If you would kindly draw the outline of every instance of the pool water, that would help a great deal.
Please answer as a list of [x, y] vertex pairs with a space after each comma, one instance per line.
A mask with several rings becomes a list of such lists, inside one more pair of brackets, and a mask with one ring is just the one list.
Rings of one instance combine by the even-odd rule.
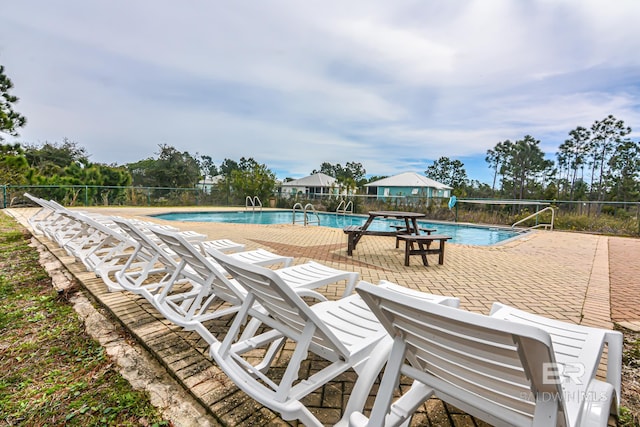
[[[211, 212], [179, 212], [154, 215], [155, 217], [167, 220], [190, 222], [215, 222], [245, 224], [289, 224], [293, 222], [292, 211], [213, 211]], [[452, 237], [450, 242], [454, 243], [476, 245], [492, 245], [514, 237], [521, 233], [507, 229], [455, 224], [433, 223], [418, 220], [420, 227], [436, 229], [436, 234], [444, 234]], [[322, 226], [342, 229], [346, 226], [351, 225], [361, 226], [366, 222], [368, 216], [354, 215], [347, 215], [331, 213], [318, 213], [319, 225]], [[369, 225], [369, 230], [382, 231], [393, 231], [390, 225], [405, 224], [397, 219], [389, 219], [377, 218]], [[296, 212], [296, 224], [303, 224], [303, 212]], [[311, 226], [315, 226], [316, 217], [312, 214], [307, 214]]]

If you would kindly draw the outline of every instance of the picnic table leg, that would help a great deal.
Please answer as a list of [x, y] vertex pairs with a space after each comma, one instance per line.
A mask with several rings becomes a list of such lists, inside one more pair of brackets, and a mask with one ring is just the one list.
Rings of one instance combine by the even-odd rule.
[[423, 263], [423, 265], [428, 266], [428, 262], [426, 254], [426, 251], [428, 249], [428, 245], [427, 243], [427, 248], [425, 249], [424, 245], [422, 242], [418, 242], [418, 243], [420, 250]]
[[[418, 223], [416, 218], [412, 218], [412, 222], [413, 232], [414, 232], [416, 236], [420, 234], [419, 229]], [[408, 223], [407, 224], [408, 226]]]
[[353, 251], [354, 247], [354, 233], [348, 233], [348, 251], [347, 249], [348, 256], [352, 256]]
[[400, 239], [397, 237], [401, 234], [412, 234], [408, 232], [407, 229], [398, 229], [397, 233], [396, 234], [396, 243], [395, 247], [398, 248], [399, 248], [399, 243]]
[[411, 265], [410, 264], [409, 262], [410, 256], [410, 252], [413, 247], [412, 242], [408, 241], [410, 240], [405, 240], [405, 261], [404, 265], [407, 266]]
[[364, 234], [372, 222], [374, 218], [373, 216], [369, 216], [367, 220], [357, 233], [350, 234], [350, 246], [348, 250], [348, 255], [352, 255], [352, 252], [356, 247], [360, 239]]
[[443, 265], [444, 261], [445, 243], [447, 241], [443, 240], [440, 240], [440, 244], [439, 249], [440, 249], [439, 254], [439, 265]]

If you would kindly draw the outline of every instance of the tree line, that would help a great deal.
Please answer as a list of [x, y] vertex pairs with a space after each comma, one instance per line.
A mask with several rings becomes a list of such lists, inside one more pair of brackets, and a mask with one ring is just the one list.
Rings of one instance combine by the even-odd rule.
[[640, 142], [631, 140], [628, 136], [631, 132], [631, 127], [625, 125], [623, 120], [616, 119], [612, 114], [603, 119], [597, 120], [588, 128], [579, 126], [569, 132], [569, 136], [557, 149], [555, 162], [546, 158], [539, 147], [540, 141], [527, 134], [524, 139], [513, 142], [506, 140], [498, 143], [494, 148], [487, 151], [486, 160], [494, 172], [492, 192], [496, 192], [496, 181], [500, 184], [498, 194], [518, 199], [538, 198], [566, 200], [615, 201], [626, 202], [639, 200], [640, 190]]
[[465, 197], [526, 199], [636, 202], [640, 200], [640, 142], [627, 138], [632, 129], [611, 114], [603, 119], [595, 121], [590, 128], [579, 126], [569, 132], [568, 137], [558, 148], [554, 160], [547, 159], [540, 147], [540, 141], [529, 135], [515, 141], [507, 140], [499, 142], [486, 152], [485, 160], [493, 173], [492, 185], [468, 179], [462, 162], [444, 157], [440, 158], [427, 168], [424, 175], [454, 188], [454, 194]]
[[[442, 156], [424, 170], [426, 176], [454, 188], [453, 193], [461, 197], [490, 198], [582, 200], [607, 201], [640, 201], [640, 143], [629, 138], [632, 128], [610, 115], [588, 127], [579, 126], [569, 132], [568, 137], [558, 148], [555, 160], [547, 159], [540, 147], [540, 141], [528, 134], [518, 141], [505, 140], [498, 143], [486, 152], [485, 161], [494, 174], [491, 185], [467, 178], [463, 162]], [[1, 133], [18, 136], [17, 130], [26, 125], [26, 119], [12, 108], [19, 99], [10, 93], [13, 85], [0, 65], [0, 182], [11, 185], [80, 185], [96, 187], [120, 187], [195, 188], [204, 177], [222, 176], [217, 188], [228, 200], [233, 196], [242, 200], [247, 195], [266, 198], [273, 194], [277, 186], [276, 176], [267, 166], [250, 157], [238, 160], [225, 159], [217, 165], [211, 156], [183, 151], [166, 144], [160, 144], [157, 156], [124, 165], [93, 163], [86, 149], [69, 140], [38, 145], [20, 144], [4, 144]], [[385, 177], [373, 176], [367, 178], [364, 166], [358, 162], [348, 162], [344, 165], [323, 162], [318, 169], [311, 170], [311, 174], [321, 172], [335, 178], [339, 184], [351, 192], [357, 192], [365, 184]], [[123, 195], [114, 190], [100, 196], [107, 202], [115, 202]]]

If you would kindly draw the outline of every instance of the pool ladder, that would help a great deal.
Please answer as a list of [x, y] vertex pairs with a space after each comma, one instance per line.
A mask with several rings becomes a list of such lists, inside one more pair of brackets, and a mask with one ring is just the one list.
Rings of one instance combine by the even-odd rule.
[[336, 213], [340, 213], [344, 214], [348, 213], [353, 214], [353, 205], [352, 201], [345, 202], [345, 200], [341, 200], [336, 210]]
[[257, 207], [261, 212], [262, 210], [262, 204], [258, 196], [254, 196], [253, 198], [250, 196], [246, 196], [246, 201], [245, 210], [249, 210], [250, 206], [254, 212], [255, 211]]
[[[296, 212], [299, 208], [303, 213], [303, 220], [304, 226], [315, 223], [316, 225], [320, 225], [320, 220], [319, 216], [314, 207], [311, 203], [307, 203], [304, 207], [299, 202], [293, 205], [292, 212], [292, 223], [296, 225]], [[315, 220], [309, 220], [309, 213], [311, 213], [315, 216]]]

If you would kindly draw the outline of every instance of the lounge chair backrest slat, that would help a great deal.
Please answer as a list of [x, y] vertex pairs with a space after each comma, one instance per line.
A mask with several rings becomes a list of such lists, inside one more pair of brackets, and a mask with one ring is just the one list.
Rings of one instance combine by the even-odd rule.
[[125, 232], [141, 246], [139, 247], [148, 254], [157, 255], [165, 265], [175, 266], [176, 264], [175, 260], [169, 256], [165, 251], [145, 233], [139, 228], [127, 219], [116, 217], [112, 217], [112, 220]]
[[173, 233], [157, 228], [151, 227], [151, 231], [155, 233], [167, 247], [190, 265], [192, 269], [198, 273], [203, 278], [207, 278], [211, 273], [209, 268], [207, 268], [206, 261], [201, 258], [198, 254], [191, 251], [189, 249], [179, 237]]

